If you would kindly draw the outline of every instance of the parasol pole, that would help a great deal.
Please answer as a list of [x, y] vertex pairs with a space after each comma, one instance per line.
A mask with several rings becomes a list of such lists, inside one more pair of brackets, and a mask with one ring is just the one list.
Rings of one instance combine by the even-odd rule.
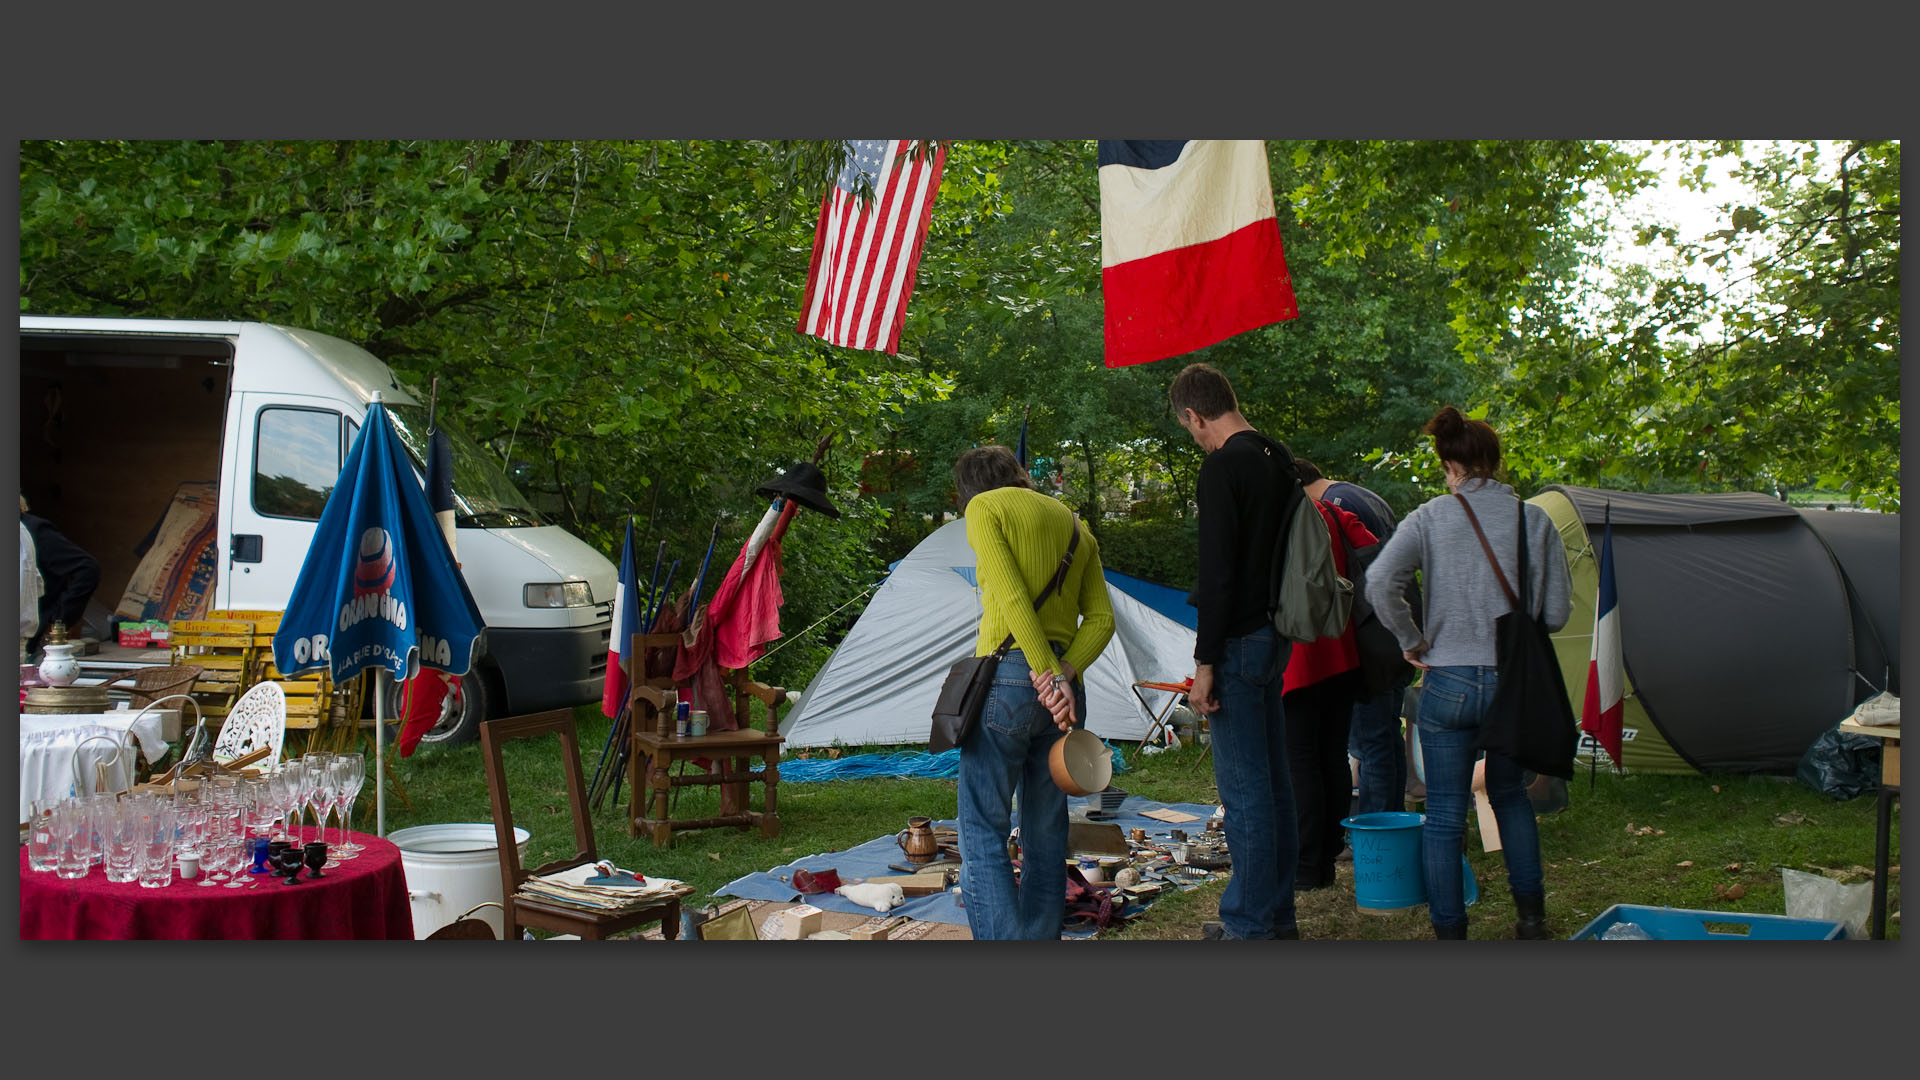
[[382, 666], [375, 669], [375, 701], [376, 725], [374, 743], [375, 747], [376, 813], [376, 836], [384, 839], [384, 820], [385, 798], [383, 746], [386, 734], [384, 728], [385, 720], [384, 711], [385, 693], [388, 676], [387, 668]]
[[[386, 734], [384, 728], [385, 677], [386, 673], [384, 666], [377, 669], [374, 687], [376, 725], [374, 735], [375, 758], [376, 820], [376, 837], [384, 838], [384, 818], [385, 798], [383, 746]], [[382, 405], [383, 397], [381, 390], [373, 390], [371, 400], [374, 405]]]

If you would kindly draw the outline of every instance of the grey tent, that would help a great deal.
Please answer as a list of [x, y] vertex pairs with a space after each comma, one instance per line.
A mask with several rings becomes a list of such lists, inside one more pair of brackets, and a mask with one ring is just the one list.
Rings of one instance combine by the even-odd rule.
[[1547, 509], [1562, 537], [1574, 581], [1573, 616], [1554, 642], [1576, 716], [1581, 712], [1591, 651], [1599, 538], [1610, 505], [1616, 587], [1626, 675], [1624, 766], [1648, 772], [1791, 772], [1806, 748], [1866, 697], [1898, 680], [1898, 515], [1800, 510], [1762, 494], [1646, 494], [1554, 485], [1529, 500]]
[[[952, 663], [973, 653], [980, 610], [974, 583], [975, 556], [966, 541], [964, 520], [955, 520], [934, 531], [899, 562], [779, 726], [788, 746], [925, 744], [937, 692]], [[1131, 688], [1136, 680], [1179, 682], [1193, 674], [1194, 632], [1109, 584], [1116, 625], [1115, 636], [1085, 674], [1090, 730], [1108, 739], [1139, 740], [1145, 736], [1152, 718]]]

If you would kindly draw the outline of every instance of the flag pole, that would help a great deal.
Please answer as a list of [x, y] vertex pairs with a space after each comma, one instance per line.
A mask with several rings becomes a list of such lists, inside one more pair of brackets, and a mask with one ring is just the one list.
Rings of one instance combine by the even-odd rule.
[[[1591, 742], [1589, 754], [1589, 784], [1590, 794], [1595, 788], [1597, 777], [1597, 757], [1601, 746], [1596, 732], [1585, 733]], [[1604, 503], [1603, 528], [1610, 529], [1610, 498]], [[1594, 630], [1595, 651], [1597, 655], [1599, 627], [1598, 622], [1598, 594], [1596, 594], [1596, 619]], [[1619, 767], [1619, 762], [1612, 762], [1616, 771]]]

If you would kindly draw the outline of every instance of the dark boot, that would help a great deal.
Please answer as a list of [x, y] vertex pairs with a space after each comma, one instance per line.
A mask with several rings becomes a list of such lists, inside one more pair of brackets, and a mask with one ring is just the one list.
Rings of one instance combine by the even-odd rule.
[[1546, 940], [1552, 937], [1546, 925], [1543, 896], [1525, 896], [1513, 894], [1518, 917], [1515, 927], [1515, 939], [1520, 940]]
[[1436, 924], [1433, 928], [1435, 940], [1464, 940], [1468, 939], [1467, 926], [1463, 924], [1456, 927], [1443, 927]]

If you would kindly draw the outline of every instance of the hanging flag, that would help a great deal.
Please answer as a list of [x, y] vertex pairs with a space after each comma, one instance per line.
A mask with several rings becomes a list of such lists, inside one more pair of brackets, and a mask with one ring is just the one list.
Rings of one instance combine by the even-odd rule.
[[[455, 708], [460, 707], [461, 676], [423, 667], [418, 675], [403, 684], [403, 696], [399, 718], [403, 721], [396, 745], [402, 758], [410, 757], [424, 734], [451, 717]], [[430, 434], [423, 482], [429, 505], [458, 567], [455, 497], [452, 482], [452, 447], [446, 431], [435, 426]]]
[[1611, 545], [1610, 505], [1600, 550], [1595, 622], [1581, 727], [1602, 745], [1618, 770], [1621, 763], [1623, 731], [1624, 666]]
[[1098, 152], [1102, 233], [1102, 284], [1105, 314], [1105, 360], [1108, 367], [1133, 365], [1191, 352], [1253, 328], [1297, 317], [1298, 311], [1283, 253], [1263, 141], [1196, 140], [1132, 141], [1100, 140]]
[[631, 675], [628, 655], [633, 635], [639, 633], [642, 601], [638, 593], [632, 522], [630, 516], [627, 522], [616, 591], [603, 693], [603, 714], [611, 718], [617, 716], [627, 701]]
[[[911, 140], [849, 140], [850, 158], [824, 199], [815, 238], [799, 331], [842, 346], [896, 353], [944, 162], [944, 144], [921, 156], [910, 152]], [[871, 184], [872, 198], [866, 201], [856, 195], [862, 176]]]

